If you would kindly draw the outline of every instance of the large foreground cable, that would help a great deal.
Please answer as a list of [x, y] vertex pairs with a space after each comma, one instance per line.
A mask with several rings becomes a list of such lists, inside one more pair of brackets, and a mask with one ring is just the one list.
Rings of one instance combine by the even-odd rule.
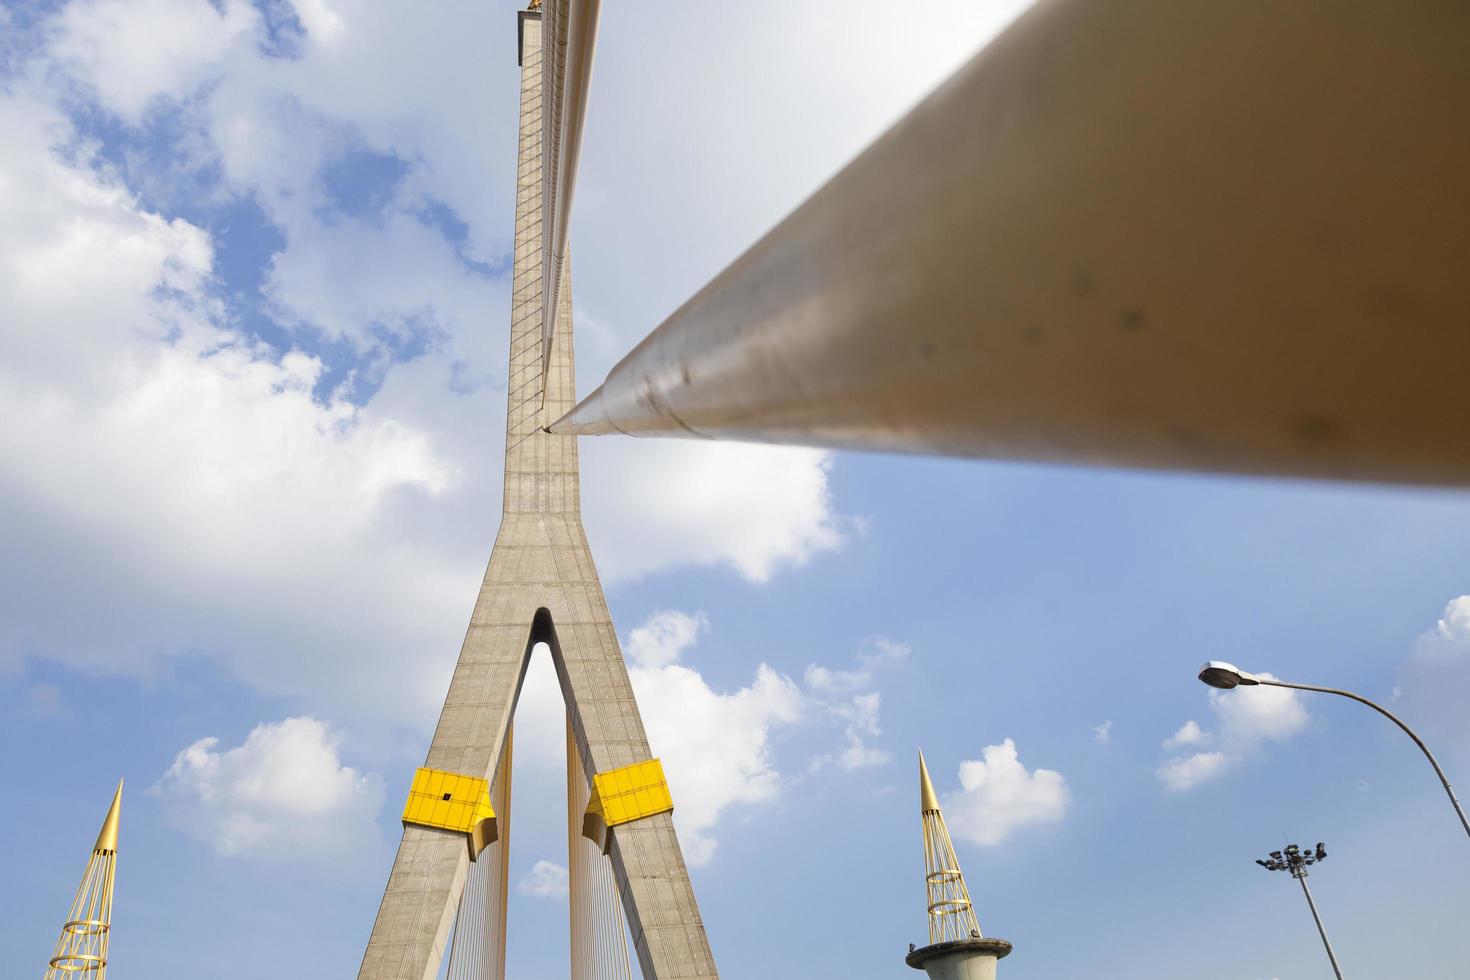
[[1451, 484], [1470, 484], [1470, 124], [1470, 5], [1460, 0], [1295, 0], [1286, 4], [1210, 0], [1044, 0], [657, 328], [552, 432], [688, 436], [1009, 459]]
[[542, 8], [545, 21], [543, 62], [542, 224], [543, 246], [543, 381], [549, 365], [556, 319], [552, 312], [559, 310], [575, 185], [586, 113], [600, 11], [600, 0], [546, 0]]

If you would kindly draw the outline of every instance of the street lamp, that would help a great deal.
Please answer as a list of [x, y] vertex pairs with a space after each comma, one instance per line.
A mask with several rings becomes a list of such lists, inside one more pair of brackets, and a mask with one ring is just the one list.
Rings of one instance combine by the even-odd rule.
[[1324, 860], [1326, 856], [1324, 844], [1319, 841], [1314, 850], [1303, 851], [1295, 844], [1290, 844], [1282, 851], [1272, 851], [1266, 860], [1257, 859], [1256, 863], [1269, 871], [1288, 871], [1300, 883], [1337, 979], [1343, 980], [1343, 976], [1306, 882], [1308, 874], [1307, 867]]
[[1390, 720], [1412, 739], [1428, 760], [1442, 784], [1466, 833], [1470, 837], [1470, 821], [1456, 796], [1446, 775], [1422, 739], [1399, 718], [1379, 704], [1352, 692], [1333, 688], [1287, 682], [1243, 671], [1232, 664], [1220, 661], [1209, 661], [1199, 670], [1198, 679], [1207, 685], [1219, 689], [1228, 690], [1240, 686], [1262, 685], [1334, 694], [1348, 698], [1372, 708]]

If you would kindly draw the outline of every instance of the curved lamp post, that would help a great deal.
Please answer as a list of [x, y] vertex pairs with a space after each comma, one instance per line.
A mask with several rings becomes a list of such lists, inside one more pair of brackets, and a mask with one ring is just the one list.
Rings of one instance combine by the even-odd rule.
[[1340, 695], [1368, 706], [1389, 719], [1411, 738], [1428, 760], [1442, 784], [1467, 834], [1470, 835], [1470, 821], [1456, 796], [1446, 775], [1422, 739], [1400, 719], [1385, 708], [1366, 698], [1351, 692], [1333, 688], [1287, 682], [1246, 672], [1227, 662], [1209, 661], [1199, 670], [1199, 680], [1212, 687], [1226, 690], [1241, 686], [1264, 685]]

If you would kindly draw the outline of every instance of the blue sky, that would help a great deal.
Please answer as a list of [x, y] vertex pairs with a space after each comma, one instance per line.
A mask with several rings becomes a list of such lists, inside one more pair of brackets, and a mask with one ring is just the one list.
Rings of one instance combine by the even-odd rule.
[[[348, 3], [341, 0], [81, 0], [0, 6], [0, 594], [0, 779], [13, 803], [0, 816], [7, 851], [0, 959], [42, 968], [117, 777], [127, 777], [113, 954], [117, 976], [185, 977], [206, 957], [216, 977], [354, 974], [391, 857], [402, 796], [426, 746], [498, 520], [516, 101], [513, 5]], [[1401, 735], [1361, 707], [1310, 696], [1210, 695], [1192, 675], [1210, 657], [1383, 698], [1424, 731], [1452, 776], [1469, 771], [1470, 499], [1462, 492], [1162, 475], [602, 438], [583, 441], [585, 516], [657, 752], [667, 761], [696, 888], [723, 975], [893, 976], [925, 929], [914, 753], [927, 752], [985, 930], [1017, 944], [1004, 977], [1313, 978], [1328, 971], [1298, 894], [1250, 862], [1285, 840], [1326, 841], [1332, 857], [1311, 879], [1345, 969], [1354, 976], [1459, 977], [1465, 959], [1466, 843], [1431, 772]], [[825, 3], [606, 5], [573, 230], [580, 386], [584, 393], [639, 338], [1019, 11], [1023, 3], [849, 3], [838, 21]], [[534, 665], [518, 726], [511, 976], [564, 976], [566, 907], [536, 863], [565, 864], [558, 709], [543, 659]]]

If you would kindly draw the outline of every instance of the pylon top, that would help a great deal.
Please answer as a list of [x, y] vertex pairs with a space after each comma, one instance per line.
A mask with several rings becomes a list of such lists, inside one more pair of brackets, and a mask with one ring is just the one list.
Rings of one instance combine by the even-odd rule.
[[108, 812], [94, 846], [94, 852], [103, 853], [115, 853], [118, 848], [121, 796], [123, 789], [123, 781], [121, 778]]

